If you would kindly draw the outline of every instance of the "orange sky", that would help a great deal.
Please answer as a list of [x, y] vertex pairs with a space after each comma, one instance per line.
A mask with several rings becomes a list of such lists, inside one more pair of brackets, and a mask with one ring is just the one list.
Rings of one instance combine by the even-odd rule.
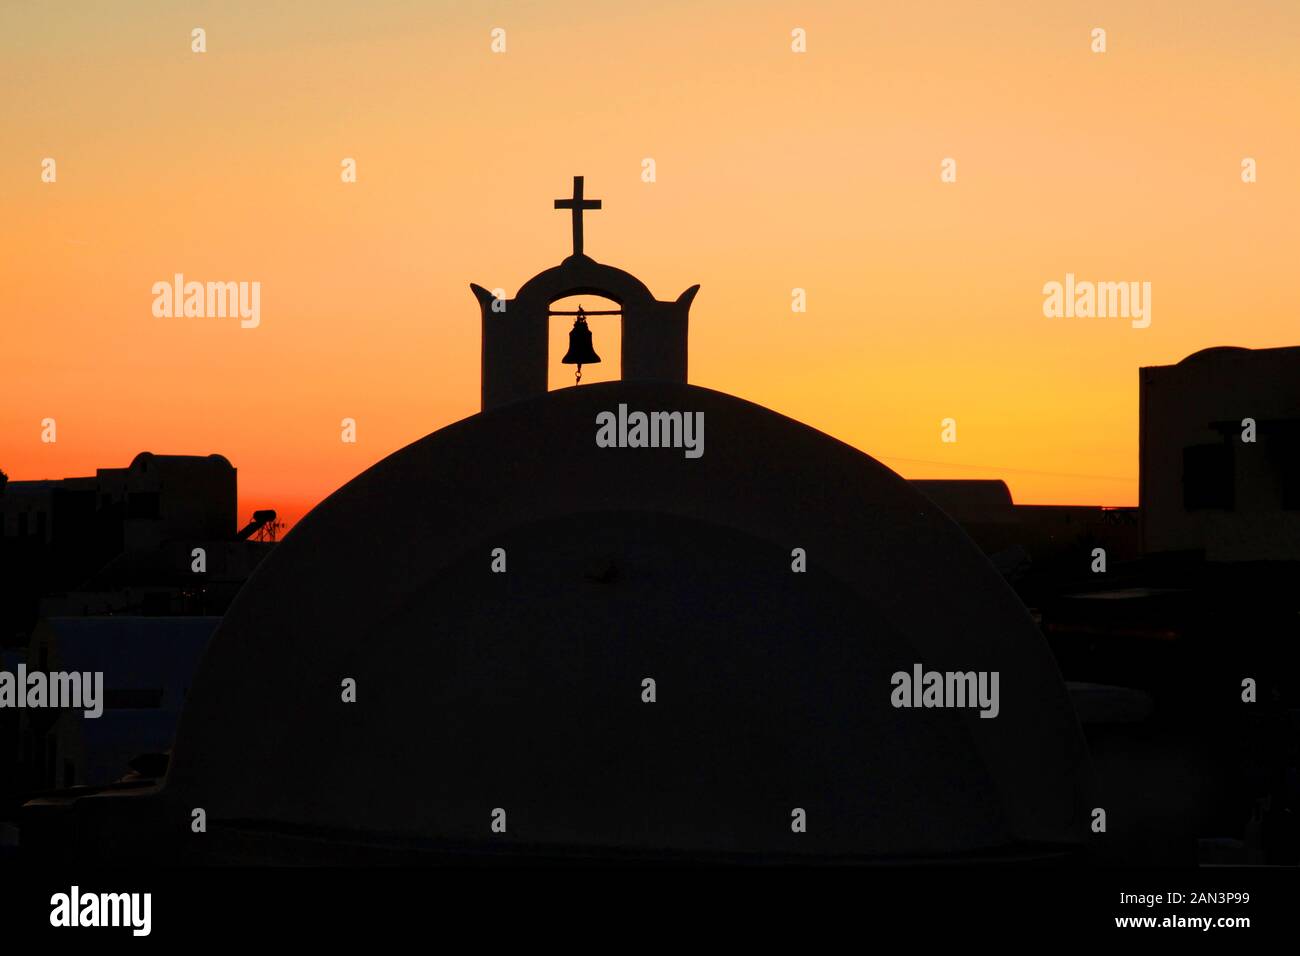
[[[0, 6], [0, 466], [15, 480], [73, 475], [126, 465], [137, 452], [226, 455], [239, 469], [242, 514], [272, 506], [291, 521], [373, 461], [479, 408], [479, 317], [468, 282], [514, 290], [569, 252], [568, 215], [550, 208], [579, 172], [605, 209], [587, 216], [587, 253], [639, 275], [662, 300], [702, 284], [692, 312], [690, 380], [770, 406], [864, 449], [909, 477], [1005, 477], [1020, 503], [1136, 503], [1138, 370], [1218, 343], [1260, 347], [1300, 344], [1297, 232], [1300, 222], [1300, 3], [1279, 2], [922, 2], [376, 3], [156, 3]], [[1152, 282], [1152, 326], [1138, 331], [1123, 319], [1045, 319], [1041, 287], [1070, 271], [1083, 279]], [[180, 272], [190, 279], [261, 282], [261, 326], [242, 330], [235, 319], [153, 317], [151, 286]], [[592, 322], [606, 364], [583, 374], [591, 382], [616, 368], [615, 329]], [[340, 442], [341, 418], [358, 420], [358, 444]], [[359, 182], [340, 182], [342, 158], [356, 157]], [[1244, 156], [1258, 160], [1259, 182], [1240, 182]], [[208, 53], [191, 53], [190, 30], [206, 28]], [[507, 53], [491, 53], [489, 30], [506, 28]], [[940, 183], [939, 162], [956, 158], [958, 182]], [[807, 288], [808, 313], [790, 312], [794, 286]], [[808, 53], [790, 52], [792, 28], [807, 29]], [[1091, 53], [1089, 31], [1107, 29], [1108, 52]], [[957, 419], [958, 442], [940, 442], [940, 420]], [[40, 421], [55, 418], [59, 441], [42, 444]], [[57, 160], [57, 183], [41, 183], [42, 158]], [[641, 182], [642, 158], [656, 159], [658, 182]]]

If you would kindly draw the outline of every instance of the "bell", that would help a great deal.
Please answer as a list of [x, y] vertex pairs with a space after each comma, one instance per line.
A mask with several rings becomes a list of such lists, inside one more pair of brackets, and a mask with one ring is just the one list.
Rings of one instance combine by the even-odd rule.
[[579, 307], [578, 314], [574, 325], [569, 334], [569, 348], [562, 360], [562, 364], [574, 364], [578, 366], [576, 376], [576, 380], [580, 382], [582, 365], [600, 363], [601, 359], [594, 351], [591, 332], [588, 326], [584, 311]]

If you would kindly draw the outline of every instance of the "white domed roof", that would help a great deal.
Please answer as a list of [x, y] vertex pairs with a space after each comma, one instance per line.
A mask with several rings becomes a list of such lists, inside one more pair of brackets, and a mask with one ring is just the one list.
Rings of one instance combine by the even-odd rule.
[[[616, 382], [568, 389], [491, 410], [433, 433], [376, 464], [317, 506], [258, 569], [225, 616], [190, 692], [163, 795], [181, 813], [203, 805], [213, 831], [228, 820], [421, 846], [587, 852], [917, 857], [1071, 844], [1083, 831], [1084, 744], [1054, 660], [1023, 606], [965, 533], [899, 476], [859, 451], [765, 408], [684, 383]], [[890, 676], [918, 664], [929, 670], [999, 672], [1000, 712], [986, 720], [974, 709], [894, 708]], [[689, 460], [679, 448], [597, 448], [596, 416], [623, 404], [634, 410], [702, 412], [705, 454]], [[792, 808], [808, 812], [807, 833], [791, 833]], [[508, 813], [506, 833], [489, 830], [496, 807]], [[343, 679], [356, 680], [357, 702], [341, 702]], [[790, 570], [795, 548], [807, 552], [807, 573]], [[507, 572], [491, 571], [494, 548], [505, 549]], [[655, 680], [656, 701], [643, 703], [644, 679]]]

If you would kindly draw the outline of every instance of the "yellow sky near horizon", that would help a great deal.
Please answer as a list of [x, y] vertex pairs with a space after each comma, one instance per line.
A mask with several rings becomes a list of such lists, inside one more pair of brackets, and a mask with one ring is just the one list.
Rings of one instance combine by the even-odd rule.
[[[226, 455], [240, 470], [241, 514], [273, 506], [291, 521], [372, 462], [479, 408], [479, 315], [469, 282], [513, 291], [569, 252], [569, 215], [550, 208], [578, 173], [605, 208], [586, 215], [586, 252], [638, 275], [663, 300], [699, 282], [691, 323], [690, 381], [763, 404], [863, 449], [908, 477], [1005, 477], [1019, 503], [1137, 503], [1137, 370], [1219, 344], [1266, 347], [1300, 344], [1300, 286], [1293, 280], [1300, 218], [1300, 5], [1293, 2], [1008, 3], [727, 3], [162, 3], [0, 6], [0, 465], [15, 481], [125, 466], [137, 452]], [[154, 318], [151, 287], [179, 272], [194, 280], [260, 281], [263, 313], [255, 330], [221, 318]], [[1044, 318], [1042, 286], [1070, 272], [1082, 279], [1151, 282], [1153, 322]], [[358, 444], [340, 442], [341, 418], [357, 419]], [[940, 183], [942, 158], [957, 159], [957, 183]], [[342, 158], [356, 157], [358, 182], [340, 182]], [[807, 289], [807, 313], [791, 313], [791, 288]], [[1090, 52], [1090, 30], [1107, 29], [1107, 53]], [[792, 28], [807, 30], [808, 53], [790, 52]], [[507, 53], [491, 53], [491, 28], [506, 28]], [[957, 419], [958, 442], [940, 442], [941, 420]], [[190, 30], [206, 29], [208, 52], [191, 53]], [[1258, 160], [1258, 183], [1240, 181], [1245, 156]], [[58, 443], [40, 442], [45, 417], [58, 421]], [[57, 160], [57, 183], [41, 182], [42, 158]], [[657, 182], [641, 182], [642, 158], [656, 159]]]

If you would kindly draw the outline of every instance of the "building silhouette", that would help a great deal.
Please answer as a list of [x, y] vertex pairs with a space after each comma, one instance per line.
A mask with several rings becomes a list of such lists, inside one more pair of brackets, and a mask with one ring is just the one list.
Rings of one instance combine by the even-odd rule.
[[[476, 286], [484, 332], [483, 412], [426, 436], [364, 471], [307, 514], [242, 589], [217, 628], [189, 691], [166, 776], [154, 791], [42, 801], [28, 809], [46, 825], [27, 832], [38, 845], [61, 818], [100, 852], [199, 861], [353, 860], [507, 856], [540, 859], [1038, 859], [1077, 853], [1086, 837], [1086, 751], [1067, 692], [1047, 646], [1018, 597], [965, 533], [924, 495], [876, 460], [822, 433], [739, 398], [687, 384], [687, 314], [697, 289], [663, 302], [627, 272], [596, 262], [582, 251], [578, 181], [574, 255], [526, 283], [503, 308]], [[546, 328], [552, 303], [576, 295], [602, 296], [622, 310], [622, 380], [546, 392]], [[890, 678], [915, 668], [1000, 676], [995, 720], [974, 707], [899, 707]], [[689, 455], [679, 442], [597, 441], [598, 422], [642, 413], [699, 425], [700, 455]], [[205, 839], [188, 840], [193, 806], [207, 811]]]
[[1149, 552], [1199, 551], [1210, 561], [1300, 561], [1300, 347], [1261, 349], [1220, 347], [1202, 350], [1171, 366], [1150, 366], [1140, 370], [1140, 498], [1143, 550]]
[[[688, 383], [688, 317], [699, 287], [661, 301], [635, 276], [585, 255], [582, 215], [599, 207], [576, 178], [573, 196], [555, 203], [573, 214], [574, 253], [501, 300], [475, 284], [483, 335], [482, 412], [421, 438], [356, 476], [308, 514], [236, 594], [190, 679], [164, 681], [185, 698], [172, 752], [123, 785], [48, 793], [24, 807], [23, 840], [29, 852], [111, 862], [436, 862], [450, 860], [942, 861], [1295, 862], [1295, 603], [1286, 581], [1290, 551], [1266, 539], [1287, 518], [1206, 521], [1192, 513], [1223, 499], [1220, 453], [1182, 452], [1255, 407], [1281, 482], [1267, 508], [1287, 512], [1291, 405], [1259, 398], [1291, 387], [1257, 365], [1219, 395], [1187, 398], [1197, 376], [1143, 369], [1143, 503], [1151, 522], [1129, 509], [1019, 507], [1001, 482], [908, 482], [868, 455], [757, 404]], [[570, 361], [591, 361], [599, 350], [582, 315], [552, 309], [574, 295], [611, 300], [622, 322], [622, 380], [547, 391], [547, 325], [574, 317]], [[951, 700], [899, 702], [895, 677], [926, 671], [999, 677], [996, 714]], [[1233, 458], [1233, 487], [1251, 496], [1264, 480], [1245, 452]], [[75, 645], [77, 628], [52, 622], [38, 646]], [[1091, 827], [1098, 806], [1111, 813], [1107, 839]], [[1243, 706], [1243, 677], [1258, 683], [1258, 706]], [[192, 808], [206, 810], [204, 838], [192, 840]], [[1181, 364], [1199, 375], [1220, 361], [1201, 355]], [[698, 456], [685, 447], [685, 422], [697, 423]], [[635, 439], [634, 414], [661, 430]], [[1091, 563], [1099, 547], [1112, 561], [1100, 575]], [[616, 420], [617, 442], [600, 436]]]
[[[21, 664], [31, 670], [103, 671], [108, 695], [103, 717], [86, 720], [79, 711], [0, 709], [0, 818], [25, 796], [48, 790], [112, 784], [132, 772], [131, 761], [155, 755], [149, 767], [164, 766], [179, 711], [203, 648], [229, 602], [271, 546], [247, 539], [253, 530], [274, 518], [274, 512], [259, 512], [252, 523], [237, 532], [236, 470], [224, 456], [158, 455], [142, 451], [124, 468], [98, 468], [93, 476], [0, 483], [0, 623], [4, 670], [14, 675]], [[202, 570], [196, 571], [196, 549], [203, 554]]]
[[[125, 468], [98, 468], [93, 476], [31, 481], [10, 480], [0, 487], [0, 567], [7, 584], [0, 605], [1, 644], [24, 647], [36, 621], [41, 615], [221, 613], [265, 549], [251, 543], [236, 542], [236, 470], [224, 456], [157, 455], [142, 451]], [[191, 572], [191, 551], [200, 546], [207, 552], [209, 571], [200, 577]]]

